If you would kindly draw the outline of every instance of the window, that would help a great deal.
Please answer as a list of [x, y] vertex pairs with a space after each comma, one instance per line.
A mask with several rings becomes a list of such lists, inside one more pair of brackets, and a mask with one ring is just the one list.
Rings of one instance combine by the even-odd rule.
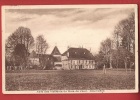
[[87, 64], [89, 64], [89, 61], [87, 59]]
[[86, 64], [86, 60], [84, 60], [84, 64]]
[[90, 60], [90, 64], [92, 64], [92, 60]]
[[75, 61], [73, 59], [72, 62], [73, 66], [75, 63]]
[[77, 64], [78, 60], [75, 60], [75, 64]]
[[84, 69], [84, 66], [81, 67]]
[[81, 59], [81, 65], [83, 61]]

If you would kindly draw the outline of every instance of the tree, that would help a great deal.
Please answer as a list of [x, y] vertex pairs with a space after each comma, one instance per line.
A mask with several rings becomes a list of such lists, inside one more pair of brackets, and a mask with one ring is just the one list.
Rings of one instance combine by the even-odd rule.
[[[116, 61], [116, 65], [118, 69], [118, 66], [120, 63], [125, 66], [125, 68], [126, 70], [129, 64], [129, 63], [130, 62], [134, 62], [135, 61], [131, 58], [134, 58], [135, 46], [135, 17], [134, 13], [131, 13], [128, 18], [125, 19], [119, 22], [116, 26], [114, 30], [114, 35], [113, 33], [114, 38], [115, 39], [113, 39], [116, 46], [114, 49], [116, 49], [114, 53], [112, 53], [113, 59], [114, 57]], [[124, 61], [123, 62], [123, 63], [120, 62]], [[129, 61], [128, 63], [128, 59]]]
[[103, 53], [104, 57], [104, 63], [105, 61], [107, 65], [108, 64], [110, 67], [111, 68], [112, 68], [111, 59], [110, 52], [112, 48], [112, 40], [109, 38], [108, 38], [102, 42], [101, 43], [100, 51]]
[[123, 61], [124, 63], [124, 67], [126, 70], [127, 73], [127, 68], [130, 68], [130, 62], [129, 64], [130, 60], [131, 56], [132, 58], [132, 53], [130, 52], [126, 49], [122, 47], [119, 47], [118, 54], [119, 52], [119, 59]]
[[102, 69], [102, 68], [104, 64], [104, 55], [101, 51], [93, 57], [95, 57], [96, 66], [98, 69]]
[[44, 36], [43, 35], [39, 35], [36, 39], [36, 52], [39, 54], [45, 54], [47, 49], [48, 49], [48, 44], [44, 38]]
[[27, 49], [26, 49], [24, 44], [17, 44], [14, 49], [14, 52], [12, 53], [14, 65], [14, 67], [19, 66], [20, 69], [24, 69], [22, 68], [24, 67], [28, 64], [26, 63], [27, 61], [27, 55], [28, 57], [27, 53]]
[[[39, 35], [36, 39], [36, 50], [37, 54], [38, 54], [41, 56], [39, 57], [40, 61], [40, 66], [43, 67], [45, 67], [45, 60], [43, 54], [45, 54], [48, 48], [48, 44], [44, 38], [44, 36], [43, 35]], [[44, 69], [45, 68], [43, 68], [43, 69]]]
[[22, 27], [18, 27], [20, 28], [16, 29], [16, 31], [11, 34], [6, 41], [6, 48], [7, 46], [10, 50], [10, 52], [13, 52], [14, 49], [17, 44], [24, 44], [28, 52], [29, 50], [34, 44], [34, 39], [32, 35], [31, 36], [31, 32], [29, 28]]
[[128, 18], [123, 20], [118, 23], [118, 25], [116, 25], [114, 32], [114, 40], [116, 40], [116, 48], [121, 45], [129, 51], [134, 53], [135, 49], [135, 17], [134, 13], [131, 13], [129, 17]]
[[28, 55], [26, 55], [27, 49], [26, 49], [24, 44], [17, 44], [15, 48], [14, 49], [14, 53], [13, 51], [14, 55], [21, 56], [19, 57], [24, 58]]
[[[16, 58], [16, 61], [17, 60], [20, 60], [18, 59], [17, 58], [20, 57], [18, 58], [22, 58], [22, 57], [27, 59], [27, 56], [30, 49], [34, 44], [34, 39], [32, 35], [31, 36], [31, 32], [29, 28], [21, 27], [19, 27], [19, 28], [14, 31], [16, 32], [14, 32], [10, 35], [6, 41], [5, 47], [6, 51], [6, 55], [10, 55]], [[25, 52], [23, 53], [22, 51], [26, 51], [26, 54]], [[14, 61], [18, 63], [20, 62]], [[17, 55], [19, 56], [17, 57], [16, 57]], [[28, 62], [23, 62], [26, 63]], [[23, 49], [20, 49], [21, 48]]]

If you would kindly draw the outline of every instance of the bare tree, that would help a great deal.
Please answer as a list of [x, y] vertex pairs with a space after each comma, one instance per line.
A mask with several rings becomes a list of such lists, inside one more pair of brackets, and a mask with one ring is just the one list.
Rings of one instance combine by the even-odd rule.
[[[15, 52], [16, 48], [17, 45], [22, 44], [25, 46], [26, 52], [27, 53], [24, 53], [26, 57], [27, 58], [29, 51], [29, 50], [34, 44], [34, 39], [32, 35], [31, 36], [31, 32], [29, 28], [21, 27], [19, 27], [19, 28], [14, 31], [16, 32], [14, 32], [10, 35], [6, 41], [5, 48], [6, 46], [5, 50], [6, 48], [6, 54], [11, 55], [12, 57], [12, 53]], [[21, 53], [23, 51], [21, 48]], [[26, 63], [25, 61], [24, 63]]]
[[45, 68], [45, 64], [44, 66], [45, 62], [45, 59], [43, 57], [45, 56], [43, 56], [46, 52], [46, 51], [48, 48], [48, 44], [44, 38], [44, 36], [43, 35], [39, 35], [36, 39], [36, 50], [37, 54], [41, 55], [39, 56], [40, 60], [40, 66], [44, 68]]
[[128, 18], [123, 20], [119, 22], [117, 26], [115, 27], [114, 34], [114, 40], [116, 40], [116, 48], [117, 50], [120, 45], [121, 45], [126, 49], [129, 51], [134, 53], [135, 49], [134, 51], [135, 47], [135, 19], [134, 21], [135, 17], [134, 19], [134, 13], [131, 13], [129, 17]]
[[124, 24], [123, 32], [123, 36], [124, 42], [122, 44], [124, 47], [125, 48], [129, 51], [134, 53], [135, 49], [135, 23], [134, 18], [135, 20], [133, 12], [128, 19], [123, 21], [122, 24]]
[[48, 49], [48, 44], [44, 38], [44, 36], [43, 35], [39, 35], [36, 39], [36, 52], [39, 54], [45, 54], [47, 49]]
[[109, 38], [108, 38], [102, 42], [101, 43], [100, 51], [104, 54], [104, 58], [107, 63], [109, 63], [110, 68], [112, 68], [112, 66], [111, 61], [112, 63], [111, 58], [111, 54], [112, 44], [112, 40]]
[[[115, 56], [117, 64], [116, 62], [116, 65], [118, 69], [119, 59], [120, 61], [124, 61], [125, 70], [126, 68], [127, 70], [128, 62], [128, 57], [130, 60], [130, 55], [133, 56], [134, 56], [135, 48], [135, 20], [134, 16], [135, 17], [134, 13], [131, 13], [129, 17], [119, 22], [117, 26], [116, 24], [116, 28], [115, 26], [113, 37], [114, 36], [113, 42], [114, 42], [116, 46], [115, 48], [117, 52], [114, 54], [116, 54]], [[132, 60], [129, 61], [132, 62]]]
[[29, 28], [22, 27], [18, 27], [20, 28], [16, 29], [16, 31], [11, 34], [8, 38], [6, 42], [6, 45], [10, 47], [12, 49], [14, 49], [17, 44], [24, 44], [27, 50], [28, 50], [32, 47], [34, 43], [34, 39], [32, 35], [31, 36], [31, 32]]

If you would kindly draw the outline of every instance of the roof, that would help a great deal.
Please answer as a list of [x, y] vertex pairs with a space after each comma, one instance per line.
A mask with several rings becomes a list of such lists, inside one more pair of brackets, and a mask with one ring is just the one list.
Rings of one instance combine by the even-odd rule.
[[50, 58], [54, 58], [52, 55], [48, 54], [37, 54], [37, 57]]
[[37, 58], [37, 55], [35, 51], [33, 50], [30, 54], [30, 56], [28, 57], [33, 58]]
[[48, 58], [53, 58], [53, 59], [55, 58], [51, 55], [49, 54], [37, 54], [34, 50], [30, 53], [29, 57], [32, 58], [41, 58], [39, 57]]
[[57, 46], [55, 46], [51, 54], [52, 55], [61, 55], [60, 51], [58, 50]]
[[75, 59], [86, 60], [93, 60], [94, 59], [94, 55], [93, 57], [92, 53], [90, 53], [90, 51], [85, 48], [70, 48], [61, 55], [69, 57], [67, 58], [69, 59], [74, 59], [77, 60]]
[[54, 61], [57, 62], [61, 62], [61, 57], [57, 56], [59, 57], [54, 57]]

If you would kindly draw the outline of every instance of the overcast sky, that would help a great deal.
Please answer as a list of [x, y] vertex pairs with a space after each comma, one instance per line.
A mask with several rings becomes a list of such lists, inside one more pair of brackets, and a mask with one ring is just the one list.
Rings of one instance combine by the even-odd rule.
[[133, 9], [127, 8], [83, 8], [77, 9], [79, 8], [64, 8], [58, 9], [54, 8], [48, 9], [12, 9], [6, 10], [5, 15], [5, 32], [6, 32], [5, 36], [7, 37], [13, 32], [20, 26], [24, 26], [30, 28], [32, 34], [35, 39], [39, 35], [44, 35], [44, 37], [47, 41], [49, 45], [49, 48], [47, 52], [49, 54], [56, 45], [62, 54], [67, 49], [68, 46], [73, 47], [78, 47], [82, 46], [85, 48], [90, 49], [94, 53], [99, 51], [99, 49], [101, 41], [102, 41], [108, 37], [111, 37], [112, 32], [113, 34], [114, 26], [121, 20], [127, 18], [130, 13], [133, 12]]

